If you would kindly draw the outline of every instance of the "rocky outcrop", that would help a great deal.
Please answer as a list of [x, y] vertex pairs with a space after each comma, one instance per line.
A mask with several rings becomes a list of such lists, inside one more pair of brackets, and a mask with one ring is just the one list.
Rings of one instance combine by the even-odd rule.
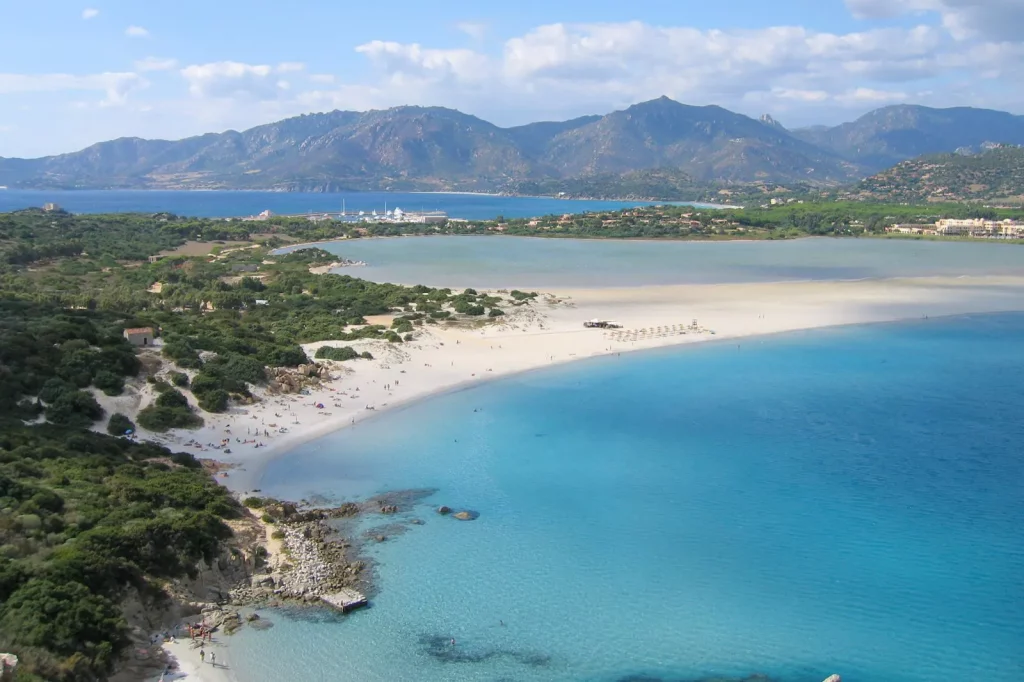
[[463, 521], [475, 520], [480, 515], [476, 512], [468, 510], [464, 510], [453, 514], [453, 518]]
[[8, 653], [0, 654], [0, 682], [11, 682], [14, 678], [15, 673], [19, 660], [16, 655]]
[[283, 393], [287, 394], [298, 393], [304, 388], [318, 386], [321, 382], [332, 379], [327, 366], [321, 363], [313, 363], [309, 364], [302, 364], [295, 368], [280, 367], [268, 369], [267, 373], [269, 378], [268, 385], [272, 393]]
[[445, 515], [452, 513], [452, 510], [449, 506], [441, 505], [437, 510], [438, 514]]
[[841, 682], [841, 678], [839, 674], [833, 674], [824, 680], [824, 682]]

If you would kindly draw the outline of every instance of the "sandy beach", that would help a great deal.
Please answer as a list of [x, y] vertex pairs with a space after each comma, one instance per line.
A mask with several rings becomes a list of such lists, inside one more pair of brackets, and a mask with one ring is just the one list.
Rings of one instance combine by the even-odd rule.
[[[268, 395], [265, 389], [255, 389], [260, 401], [219, 415], [202, 413], [206, 423], [202, 429], [158, 434], [141, 431], [139, 436], [204, 457], [234, 464], [234, 468], [219, 474], [221, 482], [240, 493], [257, 489], [265, 463], [304, 443], [417, 399], [491, 379], [586, 358], [686, 344], [731, 339], [841, 325], [893, 321], [963, 314], [1024, 310], [1024, 277], [966, 277], [763, 284], [681, 285], [615, 289], [565, 290], [540, 295], [533, 303], [509, 310], [500, 322], [472, 327], [418, 326], [415, 340], [397, 345], [381, 341], [319, 342], [304, 347], [311, 358], [320, 345], [350, 345], [358, 351], [369, 351], [375, 359], [328, 362], [331, 378], [301, 394]], [[231, 678], [229, 668], [203, 665], [187, 641], [166, 645], [179, 664], [178, 678], [218, 682]], [[119, 411], [131, 415], [155, 398], [149, 386], [140, 383], [118, 398], [97, 395], [108, 412]], [[585, 329], [582, 322], [596, 318], [615, 321], [620, 329]], [[225, 643], [215, 642], [219, 662], [229, 666]]]
[[[1024, 277], [992, 277], [988, 278], [926, 278], [854, 281], [662, 286], [614, 289], [564, 290], [540, 296], [534, 303], [511, 310], [500, 322], [476, 327], [418, 326], [415, 341], [396, 345], [381, 341], [321, 342], [304, 346], [311, 358], [320, 345], [350, 345], [358, 351], [369, 351], [375, 359], [328, 363], [333, 378], [304, 394], [270, 395], [258, 388], [260, 403], [234, 407], [225, 414], [202, 413], [206, 426], [194, 431], [174, 431], [164, 435], [140, 431], [140, 436], [203, 457], [234, 463], [238, 468], [221, 474], [224, 483], [239, 491], [257, 488], [262, 463], [299, 445], [411, 401], [497, 377], [591, 357], [707, 341], [738, 338], [839, 325], [1024, 309]], [[155, 397], [146, 385], [118, 398], [97, 395], [108, 412], [121, 411], [131, 416]], [[622, 329], [584, 329], [583, 322], [595, 318], [616, 321]], [[695, 319], [699, 329], [689, 329]]]

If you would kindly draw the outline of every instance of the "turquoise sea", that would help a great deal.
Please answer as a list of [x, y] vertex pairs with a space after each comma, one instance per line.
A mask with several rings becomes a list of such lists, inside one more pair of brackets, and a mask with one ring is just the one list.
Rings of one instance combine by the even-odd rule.
[[615, 209], [641, 205], [648, 202], [602, 201], [592, 200], [565, 200], [543, 197], [514, 197], [462, 194], [382, 192], [300, 193], [254, 191], [172, 191], [82, 190], [55, 191], [43, 190], [0, 190], [0, 212], [36, 207], [52, 201], [72, 213], [166, 212], [195, 217], [239, 217], [257, 214], [265, 210], [287, 215], [311, 212], [339, 212], [344, 207], [349, 212], [381, 212], [398, 207], [406, 211], [441, 210], [456, 218], [475, 219], [492, 219], [498, 216], [525, 217]]
[[506, 287], [600, 287], [669, 284], [851, 279], [921, 276], [1024, 275], [1024, 246], [1008, 243], [818, 238], [781, 241], [719, 242], [543, 239], [505, 236], [438, 236], [350, 240], [325, 243], [319, 246], [349, 259], [365, 261], [369, 266], [349, 269], [344, 273], [371, 280], [438, 286], [499, 288]]
[[[264, 612], [275, 624], [267, 631], [244, 630], [230, 640], [230, 666], [245, 682], [506, 681], [674, 682], [762, 673], [782, 682], [819, 682], [836, 671], [848, 682], [1017, 682], [1024, 677], [1024, 419], [1024, 313], [838, 328], [602, 358], [503, 379], [414, 404], [305, 446], [267, 466], [261, 485], [265, 493], [296, 499], [318, 494], [336, 498], [427, 486], [438, 491], [410, 514], [426, 521], [367, 549], [376, 560], [380, 591], [369, 609], [343, 618], [322, 613]], [[441, 503], [481, 513], [472, 523], [440, 517], [431, 509]]]

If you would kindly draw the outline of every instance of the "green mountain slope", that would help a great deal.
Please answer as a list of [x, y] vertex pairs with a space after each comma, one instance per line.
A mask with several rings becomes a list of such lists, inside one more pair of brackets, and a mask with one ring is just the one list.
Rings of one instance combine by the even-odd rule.
[[868, 178], [854, 187], [850, 192], [859, 198], [915, 203], [942, 201], [980, 201], [1018, 204], [1024, 201], [1024, 149], [1016, 147], [1000, 147], [975, 155], [949, 154], [928, 156], [903, 162], [890, 169]]

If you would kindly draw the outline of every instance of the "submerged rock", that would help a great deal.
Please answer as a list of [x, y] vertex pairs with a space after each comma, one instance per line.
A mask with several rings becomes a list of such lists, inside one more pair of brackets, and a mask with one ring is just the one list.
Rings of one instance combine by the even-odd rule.
[[437, 510], [438, 513], [444, 515], [450, 514], [453, 510], [449, 507], [444, 505], [441, 505]]
[[474, 520], [479, 517], [479, 513], [473, 511], [467, 510], [463, 510], [458, 512], [453, 515], [453, 518], [464, 521], [469, 520]]

